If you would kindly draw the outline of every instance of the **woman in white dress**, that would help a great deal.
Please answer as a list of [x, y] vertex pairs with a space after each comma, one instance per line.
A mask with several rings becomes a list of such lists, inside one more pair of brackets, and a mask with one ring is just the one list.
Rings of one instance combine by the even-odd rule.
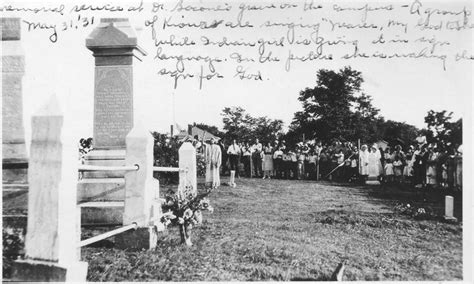
[[367, 145], [363, 144], [361, 147], [359, 155], [359, 174], [361, 175], [363, 183], [367, 178], [367, 177], [369, 174], [369, 154]]
[[211, 171], [212, 165], [212, 148], [210, 139], [205, 141], [204, 157], [206, 169], [205, 176], [205, 186], [207, 187], [211, 187], [212, 185], [213, 178], [212, 175], [212, 169]]
[[264, 146], [264, 151], [263, 170], [264, 172], [263, 179], [268, 178], [270, 178], [271, 174], [273, 171], [273, 148], [269, 142], [265, 148]]
[[369, 177], [373, 178], [377, 178], [380, 176], [382, 167], [380, 159], [381, 157], [380, 151], [378, 150], [376, 145], [373, 145], [370, 152], [369, 153], [368, 157], [369, 163], [368, 168], [369, 166]]

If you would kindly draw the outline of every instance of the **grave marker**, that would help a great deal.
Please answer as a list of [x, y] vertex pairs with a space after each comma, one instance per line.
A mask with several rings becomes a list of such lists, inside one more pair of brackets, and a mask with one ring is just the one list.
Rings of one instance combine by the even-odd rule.
[[80, 240], [79, 213], [76, 206], [77, 160], [77, 149], [71, 135], [64, 135], [65, 129], [63, 116], [58, 106], [57, 100], [54, 96], [48, 104], [32, 117], [32, 133], [28, 201], [28, 213], [27, 232], [25, 242], [25, 251], [26, 259], [15, 262], [13, 267], [12, 280], [19, 281], [86, 281], [87, 263], [80, 261], [80, 251], [77, 246]]
[[[93, 52], [95, 64], [94, 103], [93, 138], [93, 149], [85, 158], [85, 165], [114, 166], [125, 166], [125, 160], [126, 136], [132, 129], [134, 125], [133, 118], [133, 66], [134, 50], [142, 51], [137, 45], [137, 39], [134, 30], [127, 18], [103, 18], [97, 26], [86, 39], [86, 47]], [[84, 177], [78, 185], [78, 202], [90, 201], [101, 202], [125, 202], [125, 171], [99, 171], [97, 172], [84, 172]], [[83, 224], [112, 223], [120, 222], [124, 206], [110, 207], [99, 206], [82, 208]]]
[[188, 142], [184, 142], [179, 149], [179, 169], [184, 169], [187, 171], [179, 171], [179, 186], [178, 190], [180, 191], [184, 190], [183, 186], [187, 186], [192, 187], [192, 191], [196, 196], [197, 192], [197, 183], [196, 160], [196, 151], [192, 143]]
[[457, 222], [457, 218], [453, 216], [454, 204], [454, 198], [451, 196], [446, 196], [445, 199], [445, 212], [444, 219], [447, 221]]
[[[21, 43], [21, 33], [20, 18], [1, 18], [2, 40], [2, 147], [3, 179], [4, 189], [8, 187], [15, 187], [15, 185], [27, 185], [27, 158], [23, 117], [22, 79], [24, 74], [25, 65], [24, 58], [24, 54]], [[19, 186], [20, 190], [26, 187]]]

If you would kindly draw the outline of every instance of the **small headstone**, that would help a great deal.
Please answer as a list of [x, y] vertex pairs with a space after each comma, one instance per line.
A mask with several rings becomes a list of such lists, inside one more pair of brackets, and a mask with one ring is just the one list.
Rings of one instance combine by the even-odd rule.
[[185, 187], [192, 187], [193, 194], [197, 195], [197, 183], [196, 160], [196, 152], [194, 146], [190, 142], [186, 142], [182, 144], [179, 150], [179, 168], [186, 171], [180, 171], [179, 176], [179, 185], [178, 190], [184, 190]]
[[451, 196], [446, 196], [445, 199], [445, 216], [449, 217], [453, 217], [453, 197]]
[[457, 218], [453, 216], [454, 204], [454, 198], [451, 196], [446, 196], [445, 199], [445, 212], [444, 219], [447, 221], [457, 222]]

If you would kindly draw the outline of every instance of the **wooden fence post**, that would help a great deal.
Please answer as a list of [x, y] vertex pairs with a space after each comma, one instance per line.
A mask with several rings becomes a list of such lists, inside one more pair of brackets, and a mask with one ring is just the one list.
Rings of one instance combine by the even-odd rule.
[[13, 264], [12, 279], [16, 281], [86, 281], [87, 262], [80, 262], [80, 251], [77, 246], [80, 240], [80, 232], [77, 225], [78, 213], [76, 202], [78, 165], [76, 144], [73, 137], [65, 134], [64, 117], [60, 110], [57, 99], [54, 95], [49, 103], [32, 117], [32, 136], [29, 169], [28, 216], [27, 231], [25, 245], [26, 259], [17, 261]]

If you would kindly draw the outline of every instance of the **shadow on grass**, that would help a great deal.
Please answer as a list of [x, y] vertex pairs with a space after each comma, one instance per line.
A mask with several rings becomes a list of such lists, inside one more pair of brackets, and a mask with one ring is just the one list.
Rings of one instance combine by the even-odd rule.
[[335, 187], [349, 187], [361, 190], [370, 197], [392, 206], [398, 203], [416, 204], [419, 207], [427, 207], [433, 210], [439, 218], [435, 218], [441, 220], [444, 214], [445, 202], [445, 196], [449, 195], [454, 198], [454, 208], [453, 215], [461, 222], [463, 217], [462, 210], [462, 192], [450, 189], [430, 188], [416, 188], [411, 185], [405, 184], [392, 184], [370, 185], [363, 185], [344, 183], [328, 182], [324, 182], [324, 185]]

